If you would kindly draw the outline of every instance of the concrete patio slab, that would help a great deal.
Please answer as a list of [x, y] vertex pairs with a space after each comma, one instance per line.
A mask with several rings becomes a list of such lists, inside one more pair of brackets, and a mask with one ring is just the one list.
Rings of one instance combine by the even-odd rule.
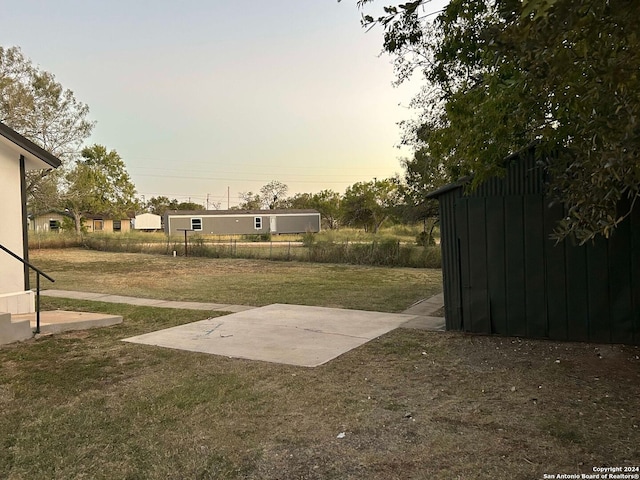
[[[97, 313], [79, 312], [71, 311], [57, 310], [55, 311], [42, 311], [40, 314], [40, 334], [51, 334], [60, 333], [68, 331], [83, 330], [114, 325], [122, 323], [123, 319], [122, 316]], [[29, 320], [32, 329], [35, 330], [36, 326], [36, 313], [12, 315], [12, 319], [17, 320]]]
[[276, 304], [205, 320], [125, 339], [128, 342], [172, 348], [239, 358], [310, 367], [321, 365], [338, 356], [408, 322], [416, 319], [415, 315], [399, 314], [294, 305]]

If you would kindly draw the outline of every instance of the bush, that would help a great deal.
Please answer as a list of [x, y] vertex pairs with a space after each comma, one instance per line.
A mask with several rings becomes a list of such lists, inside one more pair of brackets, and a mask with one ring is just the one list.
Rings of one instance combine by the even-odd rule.
[[420, 246], [435, 246], [435, 241], [434, 236], [425, 231], [424, 230], [423, 232], [422, 232], [416, 236], [416, 244]]
[[314, 244], [315, 240], [315, 234], [312, 232], [306, 231], [302, 238], [302, 242], [305, 247], [310, 247]]
[[[402, 243], [392, 238], [385, 238], [372, 241], [361, 240], [357, 242], [325, 240], [322, 236], [307, 232], [302, 239], [302, 245], [292, 245], [292, 242], [270, 242], [257, 245], [240, 245], [234, 240], [223, 242], [212, 240], [209, 236], [195, 235], [188, 237], [188, 256], [215, 258], [236, 258], [309, 261], [309, 262], [384, 266], [395, 267], [441, 268], [441, 259], [440, 248], [435, 246], [417, 246], [411, 243]], [[51, 234], [29, 236], [30, 248], [58, 248], [83, 246], [87, 248], [104, 251], [158, 254], [172, 255], [174, 251], [181, 256], [185, 255], [184, 237], [171, 238], [131, 232], [126, 234], [93, 233], [79, 237], [61, 234]]]

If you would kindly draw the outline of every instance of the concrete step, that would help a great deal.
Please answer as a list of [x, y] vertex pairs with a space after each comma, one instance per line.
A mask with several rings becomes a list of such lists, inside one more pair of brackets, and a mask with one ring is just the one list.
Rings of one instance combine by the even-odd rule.
[[[40, 334], [53, 334], [77, 330], [84, 330], [94, 328], [105, 327], [122, 323], [124, 317], [117, 315], [83, 312], [57, 310], [55, 311], [41, 311], [40, 318]], [[30, 323], [32, 332], [36, 330], [36, 313], [16, 315], [13, 317]]]
[[0, 315], [0, 345], [26, 340], [33, 337], [33, 331], [32, 331], [29, 319], [20, 318], [16, 319], [11, 318], [13, 314], [1, 312]]

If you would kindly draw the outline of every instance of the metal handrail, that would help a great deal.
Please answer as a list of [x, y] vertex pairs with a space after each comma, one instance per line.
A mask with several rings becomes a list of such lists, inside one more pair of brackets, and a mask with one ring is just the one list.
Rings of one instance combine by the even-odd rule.
[[0, 249], [4, 251], [16, 259], [36, 272], [36, 328], [35, 333], [38, 334], [40, 333], [40, 276], [43, 276], [51, 282], [55, 282], [55, 280], [51, 277], [42, 271], [7, 248], [0, 244]]

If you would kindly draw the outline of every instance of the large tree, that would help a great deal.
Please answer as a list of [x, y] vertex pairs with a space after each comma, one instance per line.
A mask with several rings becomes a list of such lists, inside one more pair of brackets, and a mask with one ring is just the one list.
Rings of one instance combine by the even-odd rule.
[[88, 214], [102, 214], [115, 217], [120, 217], [135, 210], [137, 206], [135, 198], [135, 187], [130, 178], [122, 159], [115, 150], [108, 151], [104, 146], [96, 144], [81, 151], [82, 159], [77, 161], [72, 169], [66, 173], [64, 189], [61, 195], [62, 205], [67, 212], [73, 217], [77, 234], [81, 233], [83, 215]]
[[324, 190], [313, 194], [307, 193], [297, 194], [287, 200], [289, 208], [308, 209], [315, 209], [320, 213], [323, 223], [326, 228], [333, 229], [337, 228], [340, 215], [340, 203], [341, 199], [340, 194], [331, 190]]
[[260, 190], [260, 196], [263, 206], [265, 206], [269, 209], [286, 208], [287, 202], [287, 198], [288, 186], [280, 181], [274, 180], [263, 186]]
[[369, 182], [359, 182], [347, 188], [343, 197], [341, 206], [342, 220], [345, 224], [363, 228], [367, 231], [377, 233], [379, 229], [386, 220], [397, 213], [401, 202], [401, 193], [399, 180], [395, 178], [376, 180]]
[[[633, 209], [640, 194], [640, 26], [640, 2], [628, 0], [606, 2], [591, 0], [452, 0], [433, 22], [428, 14], [429, 3], [423, 0], [387, 7], [383, 16], [363, 16], [364, 25], [381, 24], [385, 30], [384, 49], [397, 57], [398, 71], [401, 79], [416, 69], [422, 73], [428, 84], [428, 102], [422, 104], [425, 113], [412, 132], [428, 154], [442, 161], [451, 171], [474, 175], [475, 184], [504, 170], [503, 159], [510, 154], [532, 146], [549, 173], [551, 195], [567, 207], [567, 215], [556, 230], [560, 238], [572, 234], [584, 242], [599, 234], [608, 236], [622, 219]], [[359, 0], [360, 7], [372, 0]]]
[[167, 210], [204, 210], [204, 206], [200, 204], [191, 201], [185, 202], [180, 202], [176, 199], [170, 199], [165, 196], [159, 196], [155, 197], [151, 197], [142, 207], [152, 213], [158, 215], [163, 216]]
[[402, 217], [405, 222], [413, 223], [419, 221], [423, 223], [423, 231], [427, 233], [427, 226], [430, 222], [429, 236], [431, 234], [439, 216], [438, 200], [426, 198], [429, 193], [450, 182], [454, 179], [443, 163], [443, 162], [429, 154], [428, 150], [421, 148], [415, 152], [413, 157], [402, 161], [405, 171], [404, 180], [401, 189], [403, 199], [402, 212]]
[[[71, 90], [65, 88], [57, 82], [53, 74], [42, 70], [25, 57], [18, 46], [7, 48], [0, 46], [0, 121], [12, 128], [62, 160], [64, 164], [76, 159], [83, 143], [89, 136], [94, 125], [88, 118], [89, 109], [87, 105], [78, 101]], [[51, 195], [55, 192], [59, 173], [55, 171], [51, 172], [44, 171], [28, 172], [27, 185], [30, 205], [34, 205], [52, 203], [54, 199]]]
[[259, 195], [250, 191], [240, 193], [240, 198], [243, 200], [239, 207], [241, 209], [253, 210], [264, 209], [269, 209], [286, 208], [289, 206], [287, 196], [288, 186], [280, 181], [274, 180], [261, 187]]

